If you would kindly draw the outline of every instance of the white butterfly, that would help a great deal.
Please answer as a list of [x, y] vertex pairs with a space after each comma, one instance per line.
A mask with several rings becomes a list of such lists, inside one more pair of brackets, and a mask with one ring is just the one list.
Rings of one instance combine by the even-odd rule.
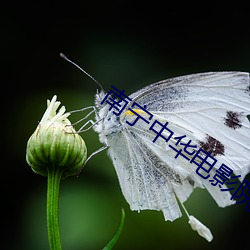
[[[107, 94], [103, 91], [97, 93], [95, 101], [96, 109], [96, 122], [93, 128], [99, 135], [100, 141], [108, 148], [108, 152], [115, 167], [123, 194], [132, 210], [161, 210], [166, 220], [172, 221], [181, 216], [181, 212], [177, 200], [183, 205], [195, 187], [206, 188], [220, 208], [236, 203], [232, 199], [229, 191], [222, 192], [218, 186], [213, 186], [209, 180], [202, 178], [196, 172], [197, 166], [191, 163], [181, 156], [175, 158], [176, 152], [168, 146], [177, 144], [175, 137], [186, 135], [181, 142], [187, 143], [191, 139], [193, 145], [197, 145], [213, 156], [218, 161], [209, 174], [213, 177], [217, 168], [223, 163], [233, 170], [234, 175], [241, 175], [241, 181], [250, 170], [250, 123], [246, 116], [250, 113], [250, 89], [248, 73], [236, 72], [212, 72], [208, 73], [196, 74], [173, 78], [152, 84], [136, 92], [129, 96], [132, 100], [120, 116], [114, 114], [108, 103], [101, 103]], [[156, 119], [163, 124], [168, 123], [168, 127], [174, 134], [167, 143], [161, 136], [153, 143], [156, 133], [148, 129]], [[138, 116], [127, 109], [132, 107], [133, 101], [148, 110], [153, 116], [149, 124], [140, 118], [133, 127], [126, 122], [133, 123]], [[191, 227], [196, 230], [209, 241], [213, 238], [211, 233], [204, 225], [200, 226], [199, 222], [195, 223], [193, 217], [189, 215]], [[135, 112], [148, 119], [148, 114], [141, 110], [131, 109]], [[162, 135], [168, 138], [168, 132], [164, 131]], [[200, 169], [202, 175], [208, 175], [204, 170]], [[221, 188], [227, 188], [224, 183]], [[184, 148], [179, 145], [177, 149]]]
[[[226, 184], [212, 185], [208, 177], [213, 177], [223, 164], [231, 169], [236, 176], [240, 175], [241, 182], [250, 170], [250, 89], [249, 74], [242, 72], [214, 72], [195, 74], [164, 80], [150, 85], [136, 92], [129, 96], [131, 101], [118, 117], [109, 104], [104, 102], [106, 95], [101, 86], [95, 79], [61, 53], [61, 57], [70, 62], [90, 77], [101, 87], [100, 93], [97, 92], [95, 99], [95, 107], [89, 107], [81, 110], [93, 108], [91, 112], [80, 121], [88, 118], [91, 113], [96, 112], [96, 121], [89, 120], [79, 131], [86, 131], [82, 128], [91, 122], [104, 147], [91, 154], [86, 162], [95, 154], [107, 148], [116, 170], [123, 195], [130, 205], [131, 210], [161, 210], [166, 220], [173, 221], [181, 216], [181, 212], [178, 203], [180, 203], [188, 217], [191, 228], [209, 241], [213, 239], [210, 230], [193, 216], [189, 214], [183, 204], [196, 187], [206, 188], [218, 205], [224, 207], [235, 203], [229, 191], [220, 191], [227, 188]], [[199, 150], [194, 148], [185, 150], [177, 157], [177, 152], [184, 145], [196, 145], [205, 152], [210, 153], [212, 160], [207, 162], [213, 166], [209, 169], [201, 168], [197, 171], [197, 166], [186, 159]], [[156, 121], [167, 125], [166, 129], [156, 138], [157, 133], [160, 129], [152, 128]], [[134, 108], [138, 104], [142, 109]], [[174, 133], [169, 137], [169, 130]], [[203, 161], [199, 159], [198, 166]], [[178, 144], [180, 137], [182, 144]], [[176, 152], [171, 146], [175, 146]]]

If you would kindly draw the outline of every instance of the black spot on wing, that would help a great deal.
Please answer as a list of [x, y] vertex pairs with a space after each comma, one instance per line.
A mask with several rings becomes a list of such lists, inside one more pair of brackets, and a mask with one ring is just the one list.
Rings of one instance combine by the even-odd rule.
[[250, 85], [248, 85], [246, 89], [246, 92], [249, 93], [250, 96]]
[[192, 187], [194, 187], [195, 183], [195, 182], [190, 176], [186, 178], [188, 179], [187, 180]]
[[212, 137], [208, 135], [207, 136], [204, 141], [200, 141], [199, 144], [200, 148], [207, 152], [207, 153], [211, 152], [211, 156], [213, 157], [217, 155], [224, 155], [225, 149], [223, 144], [219, 141]]
[[242, 127], [241, 123], [242, 113], [239, 112], [227, 111], [226, 117], [224, 119], [224, 124], [228, 127], [233, 129], [237, 129]]

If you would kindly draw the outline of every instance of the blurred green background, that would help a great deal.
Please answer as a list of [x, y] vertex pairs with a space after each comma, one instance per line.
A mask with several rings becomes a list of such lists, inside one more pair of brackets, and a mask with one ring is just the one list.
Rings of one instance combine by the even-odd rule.
[[[1, 249], [47, 250], [48, 246], [46, 226], [46, 178], [34, 174], [25, 161], [26, 142], [35, 129], [46, 107], [46, 100], [56, 94], [68, 111], [92, 105], [97, 87], [93, 81], [59, 57], [59, 52], [64, 52], [100, 82], [107, 91], [113, 85], [129, 94], [151, 83], [171, 77], [199, 72], [227, 70], [249, 71], [250, 67], [249, 19], [247, 10], [244, 6], [235, 4], [220, 7], [214, 2], [200, 6], [196, 6], [169, 3], [122, 1], [101, 2], [49, 1], [36, 2], [12, 1], [1, 5], [1, 41], [2, 123], [2, 192], [3, 197], [2, 214]], [[114, 249], [229, 249], [246, 247], [248, 242], [250, 215], [245, 209], [244, 205], [237, 205], [223, 209], [218, 207], [205, 190], [196, 190], [186, 203], [187, 210], [210, 228], [215, 238], [209, 243], [192, 231], [185, 216], [173, 222], [165, 222], [161, 212], [153, 211], [132, 212], [122, 196], [114, 168], [106, 153], [102, 152], [90, 160], [79, 177], [70, 177], [62, 181], [60, 195], [60, 225], [63, 250], [101, 249], [111, 239], [119, 223], [121, 215], [121, 206], [125, 209], [126, 215], [125, 224], [121, 235]], [[87, 146], [89, 154], [102, 146], [93, 130], [82, 134]], [[73, 122], [84, 114], [77, 114], [70, 117]]]

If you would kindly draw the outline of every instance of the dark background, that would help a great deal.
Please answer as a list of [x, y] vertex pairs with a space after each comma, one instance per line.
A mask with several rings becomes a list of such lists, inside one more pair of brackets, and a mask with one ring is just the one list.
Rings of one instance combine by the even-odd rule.
[[[248, 6], [235, 2], [220, 6], [214, 1], [191, 4], [164, 2], [107, 1], [76, 2], [44, 1], [33, 3], [21, 1], [1, 4], [1, 67], [2, 147], [2, 180], [1, 191], [3, 198], [1, 203], [2, 209], [1, 238], [2, 249], [48, 249], [45, 208], [46, 202], [46, 178], [33, 173], [25, 161], [26, 144], [29, 137], [34, 131], [46, 108], [46, 99], [51, 99], [55, 93], [68, 111], [92, 105], [97, 87], [93, 81], [59, 57], [59, 53], [63, 52], [96, 78], [107, 91], [113, 85], [129, 94], [146, 85], [170, 77], [199, 72], [229, 70], [249, 71], [250, 66], [249, 19]], [[79, 177], [70, 177], [62, 182], [60, 194], [60, 224], [63, 249], [69, 250], [92, 249], [101, 249], [112, 237], [120, 221], [121, 207], [125, 208], [126, 216], [125, 225], [120, 238], [114, 249], [227, 249], [247, 247], [248, 243], [250, 214], [245, 210], [244, 205], [236, 205], [223, 209], [218, 207], [205, 190], [196, 190], [186, 203], [187, 210], [210, 228], [215, 238], [210, 244], [190, 229], [185, 216], [173, 222], [165, 222], [161, 212], [153, 211], [132, 212], [122, 196], [114, 168], [104, 151], [89, 161]], [[102, 146], [93, 131], [82, 134], [87, 145], [89, 154]], [[82, 114], [72, 116], [71, 121], [77, 121]]]

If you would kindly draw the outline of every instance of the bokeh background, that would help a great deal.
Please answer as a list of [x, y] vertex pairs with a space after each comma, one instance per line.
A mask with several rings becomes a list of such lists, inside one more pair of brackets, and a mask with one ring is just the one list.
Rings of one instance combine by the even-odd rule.
[[[229, 70], [249, 71], [250, 67], [249, 19], [248, 6], [235, 1], [219, 7], [218, 1], [187, 3], [173, 2], [99, 1], [44, 1], [38, 2], [13, 1], [1, 4], [1, 87], [2, 163], [1, 193], [3, 198], [1, 204], [2, 217], [1, 222], [1, 249], [47, 250], [48, 246], [46, 226], [46, 178], [33, 173], [25, 161], [26, 142], [35, 129], [46, 107], [46, 100], [56, 94], [68, 111], [92, 105], [97, 86], [92, 80], [59, 57], [59, 53], [63, 52], [96, 78], [107, 91], [113, 85], [129, 94], [148, 84], [171, 77], [198, 72]], [[102, 249], [111, 238], [119, 224], [122, 206], [126, 211], [126, 219], [122, 233], [114, 249], [242, 249], [249, 246], [249, 213], [242, 204], [222, 209], [218, 207], [205, 190], [195, 190], [186, 204], [188, 211], [210, 228], [215, 238], [209, 243], [192, 231], [185, 216], [173, 222], [165, 222], [161, 212], [153, 211], [132, 212], [122, 196], [114, 168], [104, 151], [90, 160], [79, 177], [72, 177], [62, 180], [60, 194], [60, 225], [63, 250]], [[97, 135], [91, 130], [82, 135], [87, 145], [89, 154], [102, 146], [98, 141]], [[72, 115], [71, 121], [77, 121], [83, 114]]]

